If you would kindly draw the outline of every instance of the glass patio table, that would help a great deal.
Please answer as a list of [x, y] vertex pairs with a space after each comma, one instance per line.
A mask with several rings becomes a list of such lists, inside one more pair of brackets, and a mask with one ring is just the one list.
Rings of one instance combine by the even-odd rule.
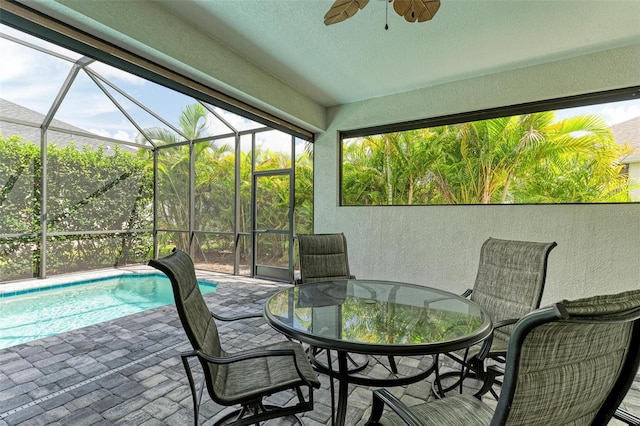
[[491, 319], [476, 303], [452, 293], [424, 286], [399, 282], [372, 280], [345, 280], [312, 283], [291, 287], [275, 294], [265, 303], [264, 312], [265, 319], [274, 329], [291, 338], [317, 347], [337, 351], [338, 371], [333, 371], [330, 360], [326, 372], [337, 379], [339, 384], [338, 402], [334, 422], [344, 426], [349, 383], [367, 386], [399, 386], [419, 381], [427, 377], [434, 370], [434, 366], [415, 375], [384, 379], [368, 377], [351, 372], [347, 365], [347, 353], [374, 355], [434, 355], [466, 348], [481, 341], [490, 335], [492, 328]]

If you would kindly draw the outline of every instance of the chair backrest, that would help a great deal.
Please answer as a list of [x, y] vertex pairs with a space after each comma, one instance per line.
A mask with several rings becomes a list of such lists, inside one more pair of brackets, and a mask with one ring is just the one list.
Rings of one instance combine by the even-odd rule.
[[[471, 299], [485, 309], [495, 324], [500, 321], [508, 319], [517, 319], [539, 307], [546, 278], [548, 253], [558, 244], [554, 242], [547, 243], [507, 240], [490, 238], [483, 243], [481, 250], [479, 265]], [[512, 329], [512, 325], [495, 330], [495, 336], [507, 341]]]
[[347, 279], [351, 278], [348, 259], [346, 238], [343, 233], [337, 233], [333, 234], [298, 234], [298, 240], [301, 278], [300, 283], [306, 283], [322, 281]]
[[504, 378], [501, 393], [491, 425], [607, 425], [634, 380], [640, 361], [640, 290], [563, 302], [531, 313], [522, 318], [514, 328], [510, 339]]
[[[217, 327], [210, 311], [203, 298], [198, 285], [194, 265], [188, 254], [175, 248], [170, 255], [164, 258], [150, 261], [149, 265], [165, 273], [170, 278], [176, 306], [180, 320], [194, 350], [200, 350], [208, 355], [219, 357], [225, 354], [221, 347]], [[217, 377], [217, 364], [207, 363], [206, 365], [212, 377]], [[210, 384], [211, 377], [207, 377], [207, 384]]]

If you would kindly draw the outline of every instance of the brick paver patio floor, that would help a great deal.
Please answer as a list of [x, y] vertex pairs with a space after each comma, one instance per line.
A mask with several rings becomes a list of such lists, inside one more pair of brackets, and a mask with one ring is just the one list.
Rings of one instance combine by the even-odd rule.
[[[163, 307], [24, 344], [0, 350], [0, 425], [193, 425], [191, 397], [179, 353], [190, 348], [173, 305]], [[217, 292], [204, 296], [210, 308], [221, 315], [260, 312], [267, 298], [287, 284], [202, 272], [198, 276], [218, 282]], [[230, 352], [284, 339], [260, 318], [218, 324], [225, 349]], [[371, 401], [371, 389], [350, 385], [347, 425], [361, 425], [367, 420]], [[316, 391], [314, 410], [301, 416], [305, 425], [325, 425], [330, 423], [331, 403], [328, 378], [321, 376], [322, 388]], [[430, 394], [430, 382], [425, 381], [406, 387], [392, 388], [394, 392], [410, 405]], [[200, 421], [202, 425], [211, 425], [218, 412], [223, 408], [214, 403], [205, 394], [201, 408]], [[640, 416], [640, 380], [636, 380], [623, 405], [625, 409]], [[409, 371], [416, 368], [424, 368], [430, 358], [401, 358], [399, 368]], [[371, 361], [367, 374], [377, 376], [389, 374], [380, 364]], [[268, 402], [282, 404], [295, 397], [291, 394], [273, 396]], [[273, 421], [268, 424], [288, 424], [281, 421]]]

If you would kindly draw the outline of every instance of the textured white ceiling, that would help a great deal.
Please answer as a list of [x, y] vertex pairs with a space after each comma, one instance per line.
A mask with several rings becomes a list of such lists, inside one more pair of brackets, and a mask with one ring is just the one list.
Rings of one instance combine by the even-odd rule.
[[251, 61], [324, 106], [343, 104], [443, 83], [589, 53], [640, 42], [640, 1], [636, 0], [443, 0], [439, 11], [432, 21], [421, 23], [407, 23], [389, 7], [388, 17], [389, 31], [384, 30], [386, 2], [382, 0], [371, 0], [365, 8], [346, 21], [330, 26], [323, 25], [323, 16], [334, 0], [156, 0], [175, 15], [208, 33]]

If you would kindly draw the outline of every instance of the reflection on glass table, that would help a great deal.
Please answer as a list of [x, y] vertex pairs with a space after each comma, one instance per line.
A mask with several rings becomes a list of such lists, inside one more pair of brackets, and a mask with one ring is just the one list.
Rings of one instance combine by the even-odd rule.
[[401, 386], [424, 379], [432, 372], [433, 367], [416, 375], [387, 379], [376, 379], [347, 373], [346, 353], [359, 353], [373, 355], [432, 355], [466, 348], [486, 338], [491, 333], [491, 320], [479, 306], [469, 300], [445, 291], [419, 285], [397, 282], [369, 280], [346, 280], [306, 284], [286, 289], [272, 296], [265, 306], [264, 314], [268, 323], [286, 336], [323, 348], [338, 351], [338, 372], [328, 371], [333, 377], [337, 377], [340, 382], [336, 423], [342, 425], [346, 416], [347, 387], [349, 383], [370, 386]]

